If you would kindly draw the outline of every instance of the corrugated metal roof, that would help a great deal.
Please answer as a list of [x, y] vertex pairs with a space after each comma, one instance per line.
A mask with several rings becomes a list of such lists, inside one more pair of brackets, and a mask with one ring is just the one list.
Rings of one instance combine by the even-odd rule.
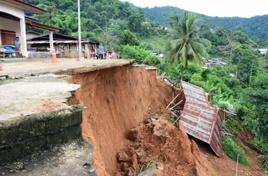
[[[53, 43], [58, 44], [64, 44], [68, 43], [66, 44], [73, 43], [78, 43], [78, 41], [73, 40], [69, 40], [59, 41], [53, 40]], [[51, 42], [49, 41], [27, 41], [27, 44], [48, 44]], [[88, 43], [88, 41], [81, 41], [81, 43]]]
[[183, 81], [181, 81], [186, 100], [182, 113], [180, 117], [180, 122], [185, 128], [188, 134], [209, 144], [217, 156], [222, 157], [222, 143], [221, 139], [222, 121], [223, 120], [219, 113], [219, 109], [211, 105], [209, 101], [206, 93], [203, 89], [199, 87]]
[[[53, 40], [67, 40], [78, 41], [78, 38], [77, 38], [63, 34], [59, 33], [53, 33]], [[27, 39], [27, 41], [49, 41], [50, 39], [50, 34], [46, 33], [48, 34], [44, 34], [37, 36], [36, 36], [32, 38]]]

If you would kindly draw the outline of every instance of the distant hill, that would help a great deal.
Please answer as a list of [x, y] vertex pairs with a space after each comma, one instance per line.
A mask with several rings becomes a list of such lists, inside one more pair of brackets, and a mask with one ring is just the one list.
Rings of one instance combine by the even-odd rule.
[[[258, 16], [253, 17], [249, 18], [231, 17], [212, 17], [201, 14], [196, 13], [203, 21], [205, 24], [209, 24], [212, 29], [216, 29], [217, 27], [221, 27], [227, 30], [240, 30], [246, 34], [251, 38], [255, 39], [258, 38], [262, 40], [268, 40], [268, 15]], [[164, 26], [168, 26], [169, 21], [170, 17], [176, 15], [181, 17], [185, 10], [176, 7], [166, 6], [165, 7], [143, 8], [143, 11], [146, 18], [159, 24]]]

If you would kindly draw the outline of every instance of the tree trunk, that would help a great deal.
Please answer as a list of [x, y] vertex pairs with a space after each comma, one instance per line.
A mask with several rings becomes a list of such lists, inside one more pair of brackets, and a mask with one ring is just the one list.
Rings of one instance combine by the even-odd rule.
[[182, 66], [181, 70], [181, 74], [180, 77], [181, 75], [180, 80], [181, 82], [183, 79], [183, 77], [184, 67]]
[[181, 82], [183, 79], [183, 75], [184, 67], [182, 65], [181, 69], [180, 80], [177, 81], [177, 84], [180, 89], [181, 87]]

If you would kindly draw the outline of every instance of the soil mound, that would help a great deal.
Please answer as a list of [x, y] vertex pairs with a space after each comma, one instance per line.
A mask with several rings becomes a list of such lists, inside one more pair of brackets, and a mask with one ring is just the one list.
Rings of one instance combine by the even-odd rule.
[[185, 176], [206, 176], [211, 175], [208, 162], [200, 152], [195, 142], [189, 139], [182, 125], [176, 127], [164, 118], [153, 117], [155, 118], [149, 118], [135, 128], [131, 129], [128, 135], [128, 140], [125, 140], [123, 148], [117, 152], [118, 165], [117, 165], [118, 171], [116, 175], [133, 176], [140, 175], [153, 175], [164, 176], [168, 175]]
[[122, 143], [127, 137], [128, 131], [142, 122], [152, 114], [170, 114], [165, 108], [172, 99], [182, 91], [168, 86], [165, 82], [157, 78], [156, 70], [154, 69], [143, 67], [130, 66], [115, 67], [108, 69], [72, 75], [72, 79], [70, 82], [81, 85], [81, 87], [75, 91], [72, 98], [69, 102], [71, 104], [83, 104], [87, 108], [83, 111], [82, 134], [84, 139], [94, 146], [94, 165], [98, 176], [114, 175], [117, 171], [116, 165], [117, 161], [116, 155], [118, 150], [122, 147]]

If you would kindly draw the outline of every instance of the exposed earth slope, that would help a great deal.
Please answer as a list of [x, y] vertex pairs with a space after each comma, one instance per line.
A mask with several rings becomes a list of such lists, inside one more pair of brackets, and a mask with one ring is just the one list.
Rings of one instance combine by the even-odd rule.
[[[80, 64], [73, 60], [74, 64], [61, 64], [53, 65], [48, 62], [43, 61], [40, 63], [21, 63], [3, 64], [7, 75], [14, 73], [22, 75], [24, 74], [31, 75], [32, 72], [37, 73], [48, 73], [67, 74], [71, 76], [68, 82], [81, 87], [72, 92], [72, 98], [69, 99], [67, 105], [79, 104], [83, 104], [86, 108], [83, 113], [82, 134], [83, 138], [93, 146], [93, 165], [96, 170], [98, 176], [121, 175], [134, 175], [141, 174], [151, 168], [158, 175], [208, 175], [227, 176], [234, 175], [265, 176], [266, 174], [261, 171], [256, 159], [257, 154], [248, 148], [245, 147], [251, 166], [249, 167], [237, 164], [226, 156], [220, 158], [216, 157], [210, 148], [206, 145], [197, 140], [189, 139], [182, 126], [175, 127], [164, 119], [170, 114], [165, 107], [181, 90], [170, 87], [160, 79], [156, 77], [156, 70], [146, 67], [136, 67], [127, 62], [123, 64], [119, 61], [114, 63], [112, 61], [83, 61]], [[16, 175], [30, 175], [34, 173], [48, 173], [51, 175], [69, 175], [71, 167], [62, 167], [64, 162], [58, 163], [51, 168], [47, 167], [51, 161], [45, 159], [39, 163], [43, 163], [45, 170], [32, 164], [32, 172], [19, 172]], [[76, 154], [75, 147], [70, 147], [68, 151], [64, 152], [66, 159], [74, 161]], [[84, 162], [77, 161], [71, 164], [80, 168], [81, 174], [90, 175], [90, 173], [85, 171], [83, 166]], [[78, 149], [87, 156], [92, 156], [87, 149], [83, 151], [83, 147]], [[5, 173], [5, 175], [15, 175], [12, 173]], [[34, 107], [25, 107], [29, 110]], [[45, 111], [50, 111], [49, 106]], [[16, 90], [20, 87], [12, 87]], [[31, 91], [30, 88], [24, 91]], [[90, 66], [87, 62], [92, 62]], [[40, 103], [44, 100], [40, 98]], [[33, 71], [34, 67], [38, 69]], [[59, 155], [59, 159], [63, 157]], [[35, 65], [27, 68], [30, 65]]]

